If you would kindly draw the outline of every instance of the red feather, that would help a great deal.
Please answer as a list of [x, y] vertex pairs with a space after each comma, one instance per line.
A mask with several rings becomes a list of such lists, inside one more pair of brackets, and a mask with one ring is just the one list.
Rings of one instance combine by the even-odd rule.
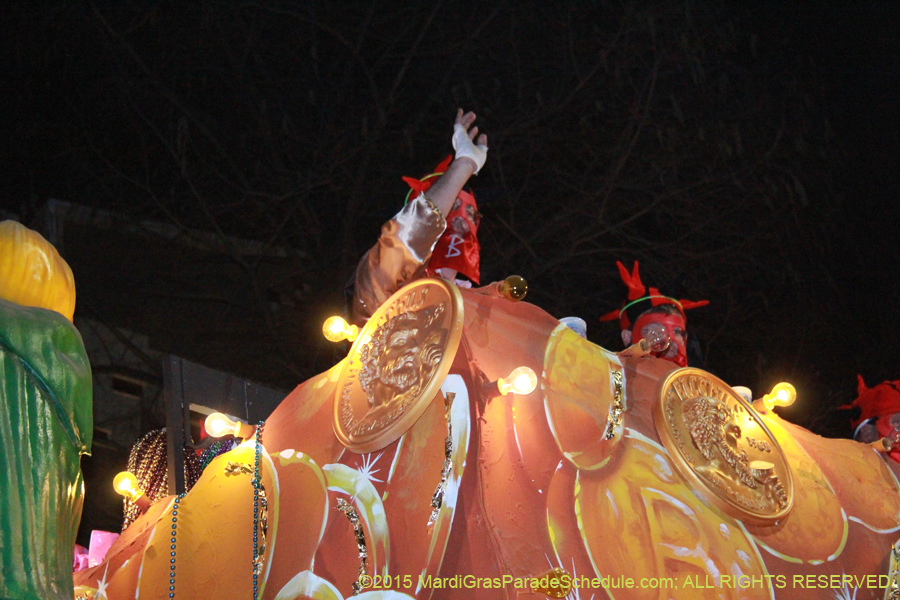
[[638, 270], [639, 266], [636, 260], [631, 275], [620, 261], [616, 262], [622, 279], [629, 291], [628, 296], [629, 301], [637, 299], [641, 297], [645, 294], [645, 286], [642, 284]]
[[687, 300], [679, 300], [679, 301], [685, 311], [686, 310], [691, 309], [708, 305], [710, 301], [706, 300], [693, 301]]
[[621, 311], [618, 309], [612, 311], [601, 316], [599, 319], [601, 322], [608, 321], [612, 321], [618, 319]]
[[411, 177], [403, 176], [402, 179], [409, 185], [411, 189], [417, 192], [423, 192], [430, 188], [432, 183], [430, 180], [424, 181], [424, 182], [417, 179]]
[[443, 161], [436, 166], [433, 172], [442, 174], [446, 172], [453, 158], [453, 155], [448, 155]]

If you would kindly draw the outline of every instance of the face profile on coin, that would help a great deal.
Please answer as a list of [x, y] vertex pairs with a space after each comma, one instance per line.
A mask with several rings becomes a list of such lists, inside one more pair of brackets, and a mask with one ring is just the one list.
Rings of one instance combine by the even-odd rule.
[[454, 285], [440, 279], [423, 279], [408, 285], [396, 293], [375, 312], [358, 336], [343, 367], [335, 394], [333, 424], [336, 435], [347, 448], [358, 453], [370, 452], [384, 447], [398, 438], [416, 422], [438, 391], [452, 364], [462, 333], [462, 298]]
[[672, 372], [662, 383], [658, 401], [654, 407], [654, 417], [659, 435], [682, 477], [724, 512], [751, 523], [769, 523], [779, 520], [789, 512], [793, 503], [793, 486], [791, 470], [785, 455], [775, 439], [750, 405], [721, 380], [699, 369], [683, 368]]

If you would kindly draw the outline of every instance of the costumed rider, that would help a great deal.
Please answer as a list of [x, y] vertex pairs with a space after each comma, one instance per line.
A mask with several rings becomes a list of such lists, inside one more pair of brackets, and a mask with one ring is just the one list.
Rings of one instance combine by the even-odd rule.
[[90, 452], [92, 437], [92, 380], [90, 367], [80, 334], [72, 323], [75, 300], [74, 280], [69, 266], [41, 235], [13, 221], [0, 222], [0, 563], [0, 598], [7, 600], [71, 600], [73, 596], [73, 550], [82, 510], [84, 487], [79, 456]]
[[862, 443], [871, 444], [882, 438], [888, 438], [892, 444], [891, 449], [887, 454], [895, 461], [900, 462], [900, 380], [892, 381], [885, 381], [871, 388], [867, 387], [862, 376], [858, 374], [858, 397], [851, 404], [838, 407], [840, 409], [859, 409], [860, 413], [858, 417], [851, 419], [851, 425], [854, 429], [853, 439]]
[[409, 283], [424, 276], [440, 275], [461, 284], [456, 274], [461, 274], [477, 285], [479, 281], [479, 250], [476, 232], [480, 220], [474, 197], [462, 189], [472, 175], [479, 173], [485, 162], [488, 148], [486, 134], [478, 135], [478, 128], [473, 126], [476, 114], [458, 109], [452, 139], [455, 157], [438, 165], [435, 173], [420, 180], [404, 177], [412, 189], [413, 198], [389, 221], [382, 226], [380, 239], [361, 259], [353, 279], [353, 297], [350, 313], [351, 321], [360, 326], [394, 293]]
[[[446, 228], [438, 240], [434, 248], [426, 270], [437, 274], [461, 287], [471, 288], [473, 283], [478, 286], [480, 279], [480, 247], [477, 237], [477, 231], [481, 218], [474, 195], [470, 191], [460, 190], [446, 218]], [[402, 178], [411, 188], [407, 198], [414, 194], [419, 195], [428, 191], [436, 180], [445, 173], [454, 157], [450, 155], [435, 168], [434, 172], [420, 179], [406, 177]]]
[[[643, 339], [668, 339], [668, 344], [663, 343], [664, 349], [654, 352], [655, 356], [672, 362], [682, 367], [688, 366], [688, 336], [686, 328], [686, 310], [707, 305], [707, 300], [694, 301], [677, 299], [661, 294], [657, 288], [646, 288], [640, 279], [638, 261], [634, 262], [633, 270], [630, 274], [623, 264], [617, 260], [617, 266], [622, 279], [628, 289], [628, 296], [621, 309], [612, 311], [602, 316], [599, 321], [619, 320], [622, 340], [626, 347]], [[692, 358], [691, 366], [703, 367], [697, 361]]]

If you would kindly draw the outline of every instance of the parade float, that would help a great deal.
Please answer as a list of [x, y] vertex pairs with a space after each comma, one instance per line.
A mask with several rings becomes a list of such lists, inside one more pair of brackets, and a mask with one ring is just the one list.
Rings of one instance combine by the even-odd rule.
[[[422, 279], [396, 292], [360, 330], [347, 329], [354, 344], [345, 360], [297, 387], [263, 424], [226, 426], [246, 441], [211, 462], [190, 492], [157, 501], [120, 536], [102, 564], [75, 574], [76, 597], [97, 599], [239, 598], [276, 600], [366, 598], [475, 598], [754, 599], [895, 598], [897, 561], [891, 551], [900, 531], [900, 495], [894, 466], [871, 447], [848, 440], [824, 439], [779, 418], [771, 407], [785, 398], [778, 392], [750, 404], [713, 374], [653, 358], [640, 343], [618, 354], [591, 344], [538, 307], [515, 299], [522, 281], [463, 291], [441, 279]], [[328, 323], [331, 335], [343, 328]]]
[[[895, 462], [884, 460], [875, 447], [848, 440], [824, 439], [779, 418], [771, 407], [791, 400], [787, 385], [751, 403], [710, 373], [653, 357], [646, 340], [616, 354], [594, 345], [539, 308], [521, 300], [526, 286], [518, 277], [471, 291], [428, 277], [405, 286], [383, 303], [361, 329], [333, 319], [325, 326], [327, 337], [354, 341], [345, 360], [298, 386], [263, 423], [246, 424], [211, 415], [207, 429], [244, 440], [210, 462], [188, 492], [150, 502], [132, 477], [117, 481], [141, 513], [112, 545], [101, 563], [68, 575], [83, 493], [77, 455], [90, 449], [90, 372], [79, 336], [70, 321], [75, 297], [70, 273], [48, 243], [17, 225], [2, 225], [12, 241], [2, 265], [3, 458], [2, 598], [213, 599], [476, 598], [751, 599], [896, 598], [900, 497]], [[40, 259], [28, 262], [10, 252], [26, 249]]]

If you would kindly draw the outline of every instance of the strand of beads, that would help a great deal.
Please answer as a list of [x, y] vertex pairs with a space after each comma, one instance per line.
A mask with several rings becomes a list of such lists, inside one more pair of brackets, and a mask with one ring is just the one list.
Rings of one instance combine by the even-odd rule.
[[[267, 501], [264, 487], [261, 478], [260, 465], [262, 449], [262, 437], [264, 422], [260, 421], [257, 427], [253, 476], [252, 482], [254, 490], [253, 525], [253, 599], [258, 600], [258, 580], [262, 570], [262, 561], [266, 546], [267, 520]], [[175, 599], [177, 525], [179, 504], [186, 494], [182, 493], [177, 496], [173, 504], [171, 529], [169, 599]]]
[[[168, 495], [167, 444], [165, 430], [155, 430], [148, 433], [134, 444], [129, 456], [127, 470], [135, 475], [139, 487], [146, 495], [152, 503]], [[197, 481], [203, 469], [196, 455], [186, 447], [184, 469], [186, 491], [190, 490]], [[124, 502], [123, 532], [142, 514], [134, 501], [126, 497]]]
[[[167, 469], [166, 438], [164, 430], [155, 430], [148, 433], [134, 444], [129, 456], [127, 470], [135, 475], [139, 487], [153, 503], [167, 494]], [[135, 502], [128, 497], [125, 497], [122, 531], [126, 529], [140, 516], [141, 512]]]
[[367, 560], [368, 554], [364, 531], [358, 514], [354, 507], [343, 499], [338, 497], [337, 502], [337, 510], [343, 512], [352, 525], [357, 545], [360, 562], [357, 578], [352, 584], [353, 596], [358, 596], [363, 588], [367, 586], [367, 582], [371, 583], [371, 578], [368, 574], [367, 569]]
[[445, 406], [445, 416], [447, 421], [448, 431], [448, 435], [445, 441], [445, 459], [442, 466], [441, 480], [434, 491], [431, 504], [433, 508], [432, 512], [427, 524], [429, 527], [435, 523], [439, 516], [443, 501], [445, 491], [452, 467], [452, 454], [453, 450], [452, 443], [452, 427], [450, 410], [455, 397], [455, 393], [449, 391], [444, 398]]
[[177, 496], [174, 502], [172, 512], [171, 537], [170, 570], [170, 579], [169, 598], [175, 598], [176, 552], [176, 543], [177, 525], [178, 507], [185, 494], [183, 493]]
[[[261, 420], [257, 426], [255, 446], [255, 455], [253, 477], [254, 498], [253, 517], [253, 600], [258, 600], [258, 579], [262, 569], [262, 558], [265, 552], [265, 543], [267, 524], [267, 503], [265, 491], [262, 485], [260, 471], [260, 464], [262, 449], [262, 439], [265, 422]], [[259, 544], [260, 523], [262, 526], [262, 545]]]

